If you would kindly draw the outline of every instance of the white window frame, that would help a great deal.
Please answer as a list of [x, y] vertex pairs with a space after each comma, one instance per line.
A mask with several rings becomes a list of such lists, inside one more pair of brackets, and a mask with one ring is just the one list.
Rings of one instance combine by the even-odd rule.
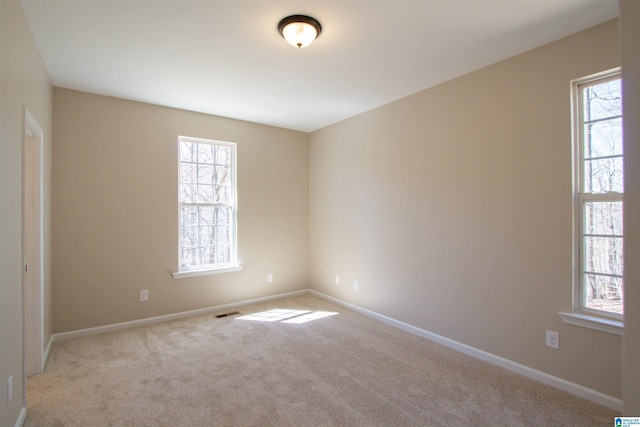
[[573, 179], [573, 305], [571, 313], [561, 312], [562, 320], [567, 323], [590, 328], [619, 335], [623, 335], [623, 315], [608, 311], [585, 307], [586, 293], [584, 282], [584, 243], [583, 226], [585, 201], [618, 201], [623, 202], [624, 193], [609, 192], [600, 194], [583, 192], [584, 187], [584, 177], [583, 170], [585, 161], [583, 148], [584, 140], [584, 126], [582, 88], [615, 80], [621, 79], [620, 68], [616, 68], [582, 78], [571, 81], [572, 137]]
[[[184, 136], [178, 136], [178, 143], [178, 254], [178, 271], [172, 274], [175, 279], [189, 277], [240, 271], [243, 267], [238, 264], [237, 249], [238, 251], [237, 238], [237, 143]], [[208, 144], [216, 146], [225, 146], [230, 148], [230, 161], [231, 171], [230, 175], [231, 187], [231, 203], [200, 203], [198, 202], [188, 203], [180, 201], [180, 165], [182, 162], [180, 156], [180, 147], [182, 142], [186, 142], [198, 144]], [[231, 211], [230, 220], [231, 225], [230, 238], [230, 261], [225, 263], [200, 265], [189, 267], [183, 267], [180, 258], [182, 241], [181, 236], [182, 220], [181, 211], [184, 206], [230, 207]]]

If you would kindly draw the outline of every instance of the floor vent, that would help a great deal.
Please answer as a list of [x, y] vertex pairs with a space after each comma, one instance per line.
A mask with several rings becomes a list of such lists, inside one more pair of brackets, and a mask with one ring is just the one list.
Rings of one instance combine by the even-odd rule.
[[239, 314], [241, 314], [237, 311], [234, 311], [226, 313], [216, 315], [216, 318], [222, 318]]

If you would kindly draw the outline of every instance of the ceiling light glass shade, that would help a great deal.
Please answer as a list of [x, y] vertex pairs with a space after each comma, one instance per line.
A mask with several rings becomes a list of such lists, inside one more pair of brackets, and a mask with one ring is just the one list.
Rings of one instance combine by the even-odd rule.
[[293, 46], [296, 46], [300, 48], [307, 46], [313, 42], [317, 36], [317, 32], [313, 26], [305, 23], [291, 23], [283, 28], [283, 36], [287, 42]]
[[321, 32], [321, 26], [319, 22], [313, 18], [303, 15], [292, 15], [281, 20], [278, 26], [278, 30], [288, 43], [296, 47], [301, 48], [307, 46], [313, 42]]

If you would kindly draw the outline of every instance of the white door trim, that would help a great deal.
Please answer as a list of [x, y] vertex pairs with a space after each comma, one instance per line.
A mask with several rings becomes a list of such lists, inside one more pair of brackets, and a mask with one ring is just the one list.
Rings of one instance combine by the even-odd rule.
[[23, 112], [24, 129], [23, 138], [23, 294], [23, 341], [25, 376], [41, 373], [44, 368], [43, 350], [44, 346], [43, 309], [44, 258], [43, 229], [43, 130], [29, 111], [24, 107]]

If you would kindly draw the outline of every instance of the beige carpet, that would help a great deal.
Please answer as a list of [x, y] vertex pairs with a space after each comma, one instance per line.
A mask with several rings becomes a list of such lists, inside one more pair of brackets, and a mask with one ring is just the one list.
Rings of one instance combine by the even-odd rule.
[[[56, 343], [53, 347], [45, 372], [28, 380], [28, 414], [24, 426], [463, 426], [612, 426], [616, 412], [417, 337], [312, 296], [301, 296], [238, 308], [239, 315], [217, 318], [212, 314]], [[311, 311], [312, 315], [293, 312], [266, 321], [241, 319], [247, 315], [274, 309]], [[319, 311], [339, 314], [299, 323], [320, 315]]]

